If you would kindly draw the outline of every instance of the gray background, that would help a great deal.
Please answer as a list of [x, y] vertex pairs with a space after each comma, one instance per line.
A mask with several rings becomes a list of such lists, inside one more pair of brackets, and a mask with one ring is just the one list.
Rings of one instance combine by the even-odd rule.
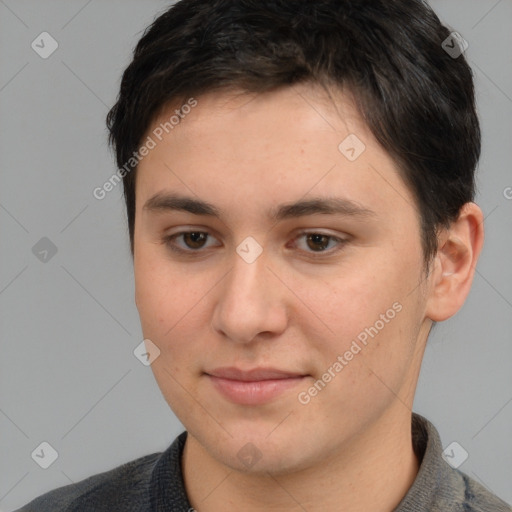
[[[105, 115], [115, 99], [121, 74], [142, 31], [170, 2], [153, 0], [31, 1], [0, 0], [0, 166], [2, 174], [0, 193], [1, 266], [0, 271], [1, 358], [0, 365], [0, 510], [11, 510], [50, 489], [79, 480], [145, 454], [165, 449], [183, 428], [165, 403], [148, 367], [143, 366], [131, 353], [143, 338], [134, 302], [133, 275], [120, 186], [100, 202], [91, 193], [116, 171], [106, 143]], [[512, 503], [512, 372], [512, 269], [510, 265], [512, 222], [512, 202], [503, 192], [512, 185], [510, 166], [512, 159], [512, 2], [508, 0], [437, 0], [430, 2], [443, 21], [461, 33], [470, 44], [466, 54], [475, 73], [483, 132], [483, 152], [479, 170], [479, 202], [486, 216], [486, 242], [470, 297], [456, 317], [438, 325], [429, 340], [414, 408], [439, 428], [444, 446], [455, 440], [470, 453], [461, 469], [506, 500]], [[44, 440], [60, 453], [55, 463], [44, 471], [32, 460], [31, 453]], [[45, 60], [33, 51], [30, 43], [45, 30], [59, 42], [58, 50]], [[58, 253], [44, 262], [35, 257], [31, 248], [44, 236], [56, 245]]]

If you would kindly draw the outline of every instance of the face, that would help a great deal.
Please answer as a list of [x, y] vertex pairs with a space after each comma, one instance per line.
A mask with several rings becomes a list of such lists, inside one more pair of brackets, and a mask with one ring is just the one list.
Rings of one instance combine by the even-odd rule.
[[148, 133], [158, 143], [140, 163], [137, 171], [134, 258], [137, 304], [144, 336], [161, 350], [151, 367], [166, 401], [194, 439], [218, 462], [242, 471], [289, 471], [314, 465], [348, 447], [353, 440], [386, 420], [409, 414], [428, 328], [425, 316], [426, 293], [419, 221], [413, 198], [386, 152], [380, 147], [354, 109], [349, 97], [341, 94], [336, 98], [337, 111], [318, 89], [305, 85], [260, 95], [209, 94], [197, 98], [197, 104], [167, 133], [153, 132], [174, 113], [176, 105], [154, 122]]

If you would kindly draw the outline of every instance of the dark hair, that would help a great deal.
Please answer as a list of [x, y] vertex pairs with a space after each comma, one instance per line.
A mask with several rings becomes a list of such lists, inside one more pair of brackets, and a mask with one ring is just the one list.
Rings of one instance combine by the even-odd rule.
[[[132, 61], [123, 74], [118, 100], [108, 114], [109, 141], [115, 151], [119, 168], [127, 165], [152, 123], [169, 105], [206, 92], [230, 90], [262, 93], [302, 82], [309, 82], [350, 91], [360, 114], [375, 137], [397, 164], [405, 183], [413, 193], [421, 221], [422, 241], [427, 268], [437, 249], [437, 231], [457, 218], [461, 207], [474, 198], [474, 173], [480, 153], [480, 129], [475, 107], [473, 75], [463, 55], [450, 55], [441, 44], [450, 37], [450, 31], [424, 1], [413, 0], [182, 0], [160, 15], [145, 32], [135, 49]], [[131, 159], [130, 172], [122, 173], [132, 254], [135, 214], [135, 182], [136, 162]]]

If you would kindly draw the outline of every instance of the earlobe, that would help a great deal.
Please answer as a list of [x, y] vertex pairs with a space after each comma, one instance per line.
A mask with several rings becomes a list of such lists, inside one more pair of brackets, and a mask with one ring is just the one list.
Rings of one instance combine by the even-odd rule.
[[429, 297], [427, 302], [426, 317], [436, 322], [446, 320], [455, 314], [462, 306], [469, 292], [472, 283], [477, 262], [483, 243], [484, 232], [482, 210], [474, 203], [466, 203], [461, 209], [458, 219], [453, 222], [449, 228], [442, 230], [439, 239], [439, 245], [430, 277]]

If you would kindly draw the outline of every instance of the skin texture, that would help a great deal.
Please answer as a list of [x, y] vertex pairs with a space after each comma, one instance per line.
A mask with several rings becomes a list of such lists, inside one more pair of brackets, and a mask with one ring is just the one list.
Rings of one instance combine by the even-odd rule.
[[[259, 95], [212, 93], [197, 98], [197, 105], [140, 163], [137, 171], [134, 252], [136, 296], [143, 332], [161, 351], [151, 366], [163, 396], [189, 433], [182, 462], [187, 492], [192, 505], [200, 512], [237, 509], [247, 511], [391, 511], [398, 505], [417, 475], [418, 462], [412, 450], [410, 426], [413, 399], [428, 333], [433, 322], [449, 318], [462, 306], [471, 285], [475, 264], [483, 242], [482, 213], [474, 203], [467, 204], [451, 228], [440, 232], [440, 245], [429, 275], [425, 273], [418, 214], [413, 197], [388, 156], [359, 117], [348, 94], [336, 94], [337, 111], [321, 89], [305, 84]], [[271, 367], [307, 375], [297, 385], [262, 405], [236, 405], [220, 395], [205, 372], [226, 365], [240, 368]], [[282, 203], [327, 196], [349, 199], [375, 213], [367, 216], [314, 214], [274, 222], [266, 214]], [[365, 329], [373, 325], [397, 302], [402, 308], [306, 405], [299, 402], [298, 394], [309, 389]], [[223, 211], [220, 219], [188, 212], [144, 209], [145, 202], [156, 193], [176, 193], [207, 201]], [[349, 161], [337, 147], [352, 132], [367, 146], [355, 161]], [[210, 234], [202, 247], [179, 235], [172, 243], [190, 253], [175, 254], [164, 237], [188, 230]], [[235, 250], [250, 235], [264, 250], [254, 262], [248, 264]], [[333, 239], [321, 253], [322, 242], [310, 243], [302, 230], [346, 240], [341, 246]], [[248, 442], [261, 458], [249, 467], [237, 454]], [[148, 133], [175, 110], [174, 104], [161, 119], [156, 119]]]

